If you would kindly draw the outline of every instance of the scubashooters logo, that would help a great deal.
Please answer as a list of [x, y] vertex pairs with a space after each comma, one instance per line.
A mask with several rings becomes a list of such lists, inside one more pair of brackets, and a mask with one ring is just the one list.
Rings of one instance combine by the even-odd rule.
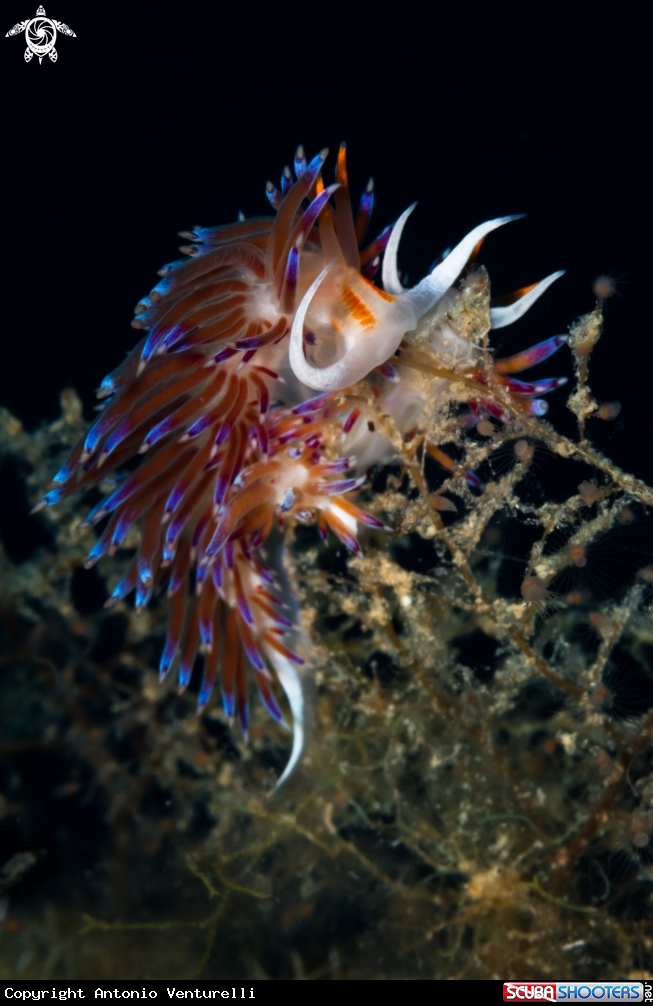
[[58, 55], [55, 45], [57, 37], [57, 31], [66, 36], [76, 37], [75, 33], [64, 23], [46, 17], [43, 6], [39, 6], [34, 18], [16, 24], [7, 32], [5, 37], [20, 35], [24, 30], [27, 47], [23, 56], [26, 62], [31, 61], [34, 55], [38, 56], [40, 64], [46, 54], [52, 62], [56, 62]]
[[569, 982], [561, 983], [503, 982], [503, 1000], [509, 1002], [525, 1001], [540, 1002], [565, 1002], [577, 1004], [581, 1001], [596, 1002], [605, 1000], [634, 1001], [641, 1001], [647, 998], [642, 982]]

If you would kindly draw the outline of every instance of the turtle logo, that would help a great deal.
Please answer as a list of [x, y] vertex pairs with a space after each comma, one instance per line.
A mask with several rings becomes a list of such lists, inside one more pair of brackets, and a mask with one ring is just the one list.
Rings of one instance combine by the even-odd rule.
[[46, 17], [44, 6], [39, 6], [33, 19], [20, 22], [12, 27], [5, 37], [20, 35], [24, 30], [27, 48], [24, 54], [25, 61], [28, 62], [37, 54], [40, 63], [46, 54], [52, 62], [56, 62], [58, 55], [55, 45], [58, 31], [65, 35], [76, 37], [75, 33], [64, 23]]

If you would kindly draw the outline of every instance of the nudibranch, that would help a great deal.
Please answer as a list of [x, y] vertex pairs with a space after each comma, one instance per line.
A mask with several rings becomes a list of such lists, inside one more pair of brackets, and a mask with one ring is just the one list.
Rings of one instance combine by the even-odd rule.
[[[352, 214], [344, 144], [338, 154], [334, 185], [322, 182], [326, 149], [308, 162], [301, 146], [295, 155], [294, 175], [285, 167], [279, 189], [267, 182], [267, 196], [277, 215], [238, 220], [233, 224], [184, 232], [183, 258], [160, 269], [160, 282], [138, 303], [133, 324], [144, 336], [122, 365], [103, 380], [97, 394], [106, 404], [84, 438], [77, 444], [35, 510], [55, 503], [77, 490], [95, 487], [140, 453], [140, 465], [115, 478], [111, 490], [87, 516], [88, 525], [102, 525], [86, 565], [120, 549], [130, 528], [138, 523], [141, 540], [128, 572], [112, 592], [109, 605], [134, 592], [137, 612], [159, 591], [169, 597], [168, 633], [159, 666], [161, 681], [176, 665], [180, 690], [187, 688], [198, 652], [205, 657], [197, 707], [204, 709], [218, 680], [226, 716], [248, 734], [248, 679], [254, 676], [263, 705], [276, 722], [286, 725], [275, 694], [275, 677], [287, 697], [294, 729], [291, 757], [279, 783], [288, 777], [300, 757], [304, 742], [303, 673], [308, 655], [299, 630], [281, 599], [278, 572], [270, 568], [263, 546], [275, 527], [288, 521], [315, 522], [324, 539], [330, 529], [350, 550], [359, 551], [358, 524], [382, 529], [383, 524], [349, 499], [366, 479], [356, 471], [387, 454], [389, 446], [341, 392], [375, 372], [377, 398], [404, 434], [439, 386], [391, 360], [407, 335], [430, 347], [455, 368], [474, 369], [478, 350], [449, 321], [456, 283], [482, 239], [515, 217], [501, 217], [477, 226], [414, 287], [404, 290], [397, 269], [397, 248], [411, 208], [369, 244], [364, 243], [374, 197], [372, 181], [365, 188], [356, 217]], [[510, 375], [549, 356], [566, 338], [557, 336], [508, 360], [494, 362], [494, 375], [514, 401], [514, 411], [544, 412], [541, 395], [561, 383], [562, 379], [524, 383]], [[490, 312], [493, 328], [509, 324], [522, 315], [560, 273], [520, 291]], [[487, 413], [508, 422], [512, 411], [481, 397], [469, 405], [473, 423]], [[374, 283], [382, 261], [381, 286]], [[345, 448], [354, 444], [356, 460]]]

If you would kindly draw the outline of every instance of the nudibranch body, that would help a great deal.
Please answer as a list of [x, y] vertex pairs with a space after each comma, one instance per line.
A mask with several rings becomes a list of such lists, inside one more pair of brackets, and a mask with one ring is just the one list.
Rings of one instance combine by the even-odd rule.
[[[387, 456], [392, 444], [365, 422], [365, 409], [349, 404], [345, 390], [374, 373], [373, 394], [401, 435], [418, 425], [451, 373], [476, 374], [481, 390], [488, 377], [481, 367], [482, 345], [460, 322], [460, 292], [453, 287], [486, 234], [514, 218], [506, 216], [475, 227], [415, 288], [403, 289], [396, 266], [399, 238], [411, 208], [361, 251], [374, 201], [371, 181], [366, 188], [355, 220], [351, 211], [344, 145], [339, 152], [334, 185], [325, 187], [321, 177], [326, 150], [308, 163], [300, 146], [294, 159], [295, 178], [284, 168], [280, 190], [268, 182], [267, 195], [277, 214], [184, 233], [183, 258], [160, 269], [161, 282], [137, 305], [133, 326], [145, 334], [125, 362], [102, 382], [97, 397], [108, 400], [97, 420], [72, 452], [36, 509], [53, 504], [79, 489], [94, 487], [139, 453], [144, 456], [138, 467], [115, 481], [115, 487], [86, 518], [91, 526], [105, 521], [87, 564], [118, 551], [133, 524], [140, 525], [140, 544], [129, 570], [107, 603], [116, 603], [134, 591], [137, 611], [147, 605], [154, 593], [165, 590], [170, 600], [169, 629], [159, 668], [162, 681], [176, 663], [180, 690], [186, 689], [198, 651], [205, 655], [198, 709], [205, 708], [218, 679], [226, 716], [248, 732], [248, 677], [253, 674], [266, 709], [279, 724], [286, 725], [274, 693], [274, 674], [285, 692], [293, 719], [293, 750], [281, 783], [298, 763], [304, 740], [302, 632], [285, 613], [274, 572], [267, 565], [261, 548], [276, 525], [291, 519], [316, 523], [323, 538], [331, 531], [356, 552], [358, 524], [381, 528], [383, 522], [360, 509], [349, 497], [366, 479], [353, 472]], [[506, 422], [522, 411], [543, 414], [542, 395], [562, 382], [555, 379], [527, 384], [508, 376], [545, 358], [566, 340], [556, 337], [506, 361], [495, 361], [492, 378], [505, 389], [507, 406], [481, 394], [469, 404], [470, 426], [487, 414]], [[515, 321], [560, 273], [556, 273], [489, 312], [494, 328]], [[448, 369], [433, 376], [392, 359], [399, 348], [434, 354]], [[373, 283], [383, 256], [382, 287]]]

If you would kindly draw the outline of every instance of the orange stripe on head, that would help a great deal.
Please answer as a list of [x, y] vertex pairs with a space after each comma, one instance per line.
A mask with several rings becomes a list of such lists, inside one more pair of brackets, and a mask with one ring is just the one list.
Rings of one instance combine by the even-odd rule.
[[382, 299], [387, 302], [393, 302], [396, 298], [396, 297], [384, 291], [379, 288], [365, 277], [361, 275], [360, 278], [372, 291]]
[[371, 330], [376, 324], [376, 319], [367, 306], [348, 285], [343, 285], [342, 299], [351, 317], [361, 325], [365, 330]]

